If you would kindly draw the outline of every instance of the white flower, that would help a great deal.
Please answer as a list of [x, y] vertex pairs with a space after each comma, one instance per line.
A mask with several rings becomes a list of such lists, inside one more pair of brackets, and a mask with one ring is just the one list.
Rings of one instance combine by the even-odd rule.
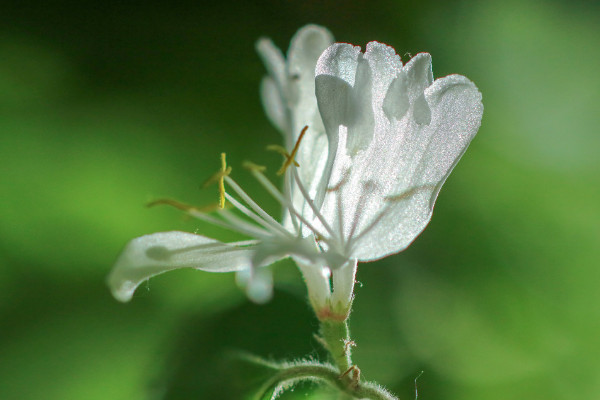
[[[332, 266], [334, 290], [329, 300], [331, 316], [325, 308], [321, 313], [324, 317], [341, 318], [348, 312], [352, 299], [356, 262], [372, 261], [402, 251], [416, 238], [429, 222], [439, 190], [475, 135], [480, 125], [483, 111], [480, 92], [472, 82], [460, 75], [452, 75], [433, 81], [430, 54], [419, 53], [404, 66], [392, 47], [376, 42], [370, 42], [364, 55], [358, 47], [343, 43], [332, 44], [319, 58], [316, 69], [316, 98], [328, 141], [327, 160], [322, 170], [307, 181], [311, 186], [310, 196], [319, 209], [303, 207], [304, 215], [320, 233], [317, 238], [323, 251], [334, 254], [338, 264]], [[302, 188], [304, 179], [293, 170], [297, 187]]]
[[[214, 272], [241, 271], [238, 275], [247, 285], [248, 295], [256, 301], [265, 301], [271, 295], [270, 276], [257, 267], [267, 265], [282, 257], [292, 256], [305, 277], [311, 302], [320, 319], [346, 319], [351, 306], [357, 261], [372, 261], [404, 250], [429, 223], [440, 188], [478, 130], [482, 115], [481, 95], [473, 83], [460, 75], [452, 75], [433, 81], [430, 56], [425, 53], [418, 54], [404, 66], [392, 47], [376, 42], [369, 43], [364, 55], [358, 47], [342, 43], [332, 44], [332, 36], [325, 28], [310, 25], [300, 30], [292, 40], [286, 61], [280, 51], [266, 38], [256, 44], [269, 72], [261, 84], [261, 95], [267, 115], [283, 134], [286, 148], [274, 147], [287, 158], [280, 172], [285, 172], [284, 190], [280, 192], [257, 167], [251, 169], [256, 178], [283, 206], [283, 223], [277, 222], [253, 201], [229, 175], [223, 155], [222, 169], [217, 176], [223, 204], [225, 198], [248, 219], [242, 219], [223, 209], [215, 218], [195, 208], [171, 201], [163, 201], [206, 221], [240, 232], [254, 240], [226, 244], [206, 237], [180, 232], [167, 232], [144, 236], [130, 242], [118, 260], [108, 280], [114, 294], [121, 301], [129, 300], [137, 286], [148, 277], [176, 268], [189, 267]], [[241, 202], [225, 192], [225, 183], [237, 194]]]

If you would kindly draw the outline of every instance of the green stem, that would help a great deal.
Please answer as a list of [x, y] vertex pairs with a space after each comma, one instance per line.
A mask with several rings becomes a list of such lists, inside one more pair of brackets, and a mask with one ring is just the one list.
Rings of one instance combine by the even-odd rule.
[[322, 381], [354, 398], [377, 400], [399, 400], [381, 387], [373, 383], [364, 383], [360, 384], [356, 387], [349, 386], [340, 379], [339, 371], [334, 366], [325, 364], [320, 364], [312, 362], [301, 362], [282, 367], [280, 368], [278, 373], [262, 387], [257, 398], [261, 399], [269, 390], [279, 385], [290, 384], [304, 380], [317, 380]]
[[339, 368], [339, 372], [343, 373], [349, 370], [353, 366], [351, 358], [351, 348], [353, 344], [350, 339], [349, 329], [348, 327], [347, 320], [340, 321], [334, 320], [324, 320], [326, 321], [321, 321], [320, 334], [327, 349], [333, 358], [335, 365]]

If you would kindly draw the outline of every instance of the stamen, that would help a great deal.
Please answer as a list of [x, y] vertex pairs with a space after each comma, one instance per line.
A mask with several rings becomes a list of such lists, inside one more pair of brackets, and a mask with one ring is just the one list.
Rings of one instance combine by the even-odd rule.
[[[234, 180], [227, 176], [224, 177], [230, 187], [243, 199], [245, 203], [249, 205], [256, 214], [251, 213], [256, 217], [260, 216], [259, 219], [263, 219], [263, 222], [267, 222], [270, 226], [291, 237], [291, 233], [284, 228], [272, 217], [267, 213], [255, 202], [248, 196]], [[238, 201], [236, 206], [235, 202], [234, 205], [243, 212], [238, 206], [244, 207]], [[225, 194], [227, 198], [231, 201], [232, 197], [226, 194]], [[251, 211], [246, 208], [247, 212]]]
[[[219, 184], [220, 206], [222, 210], [225, 206], [225, 195], [224, 178], [222, 174], [219, 180]], [[225, 173], [229, 174], [229, 172], [227, 172], [226, 157], [226, 153], [222, 152], [224, 153], [221, 153], [221, 170], [223, 174]]]
[[283, 175], [286, 171], [292, 164], [297, 167], [301, 166], [294, 159], [297, 152], [299, 148], [300, 143], [308, 128], [306, 125], [302, 130], [291, 153], [289, 155], [286, 149], [281, 146], [277, 145], [271, 145], [266, 148], [269, 150], [275, 151], [284, 156], [285, 159], [283, 163], [281, 168], [277, 171], [277, 175]]
[[226, 153], [221, 153], [221, 169], [204, 182], [202, 186], [204, 188], [214, 183], [218, 183], [219, 189], [219, 206], [221, 209], [225, 208], [225, 195], [224, 178], [230, 174], [232, 169], [226, 165]]
[[[148, 204], [147, 206], [150, 207], [157, 205], [168, 205], [183, 211], [196, 218], [219, 227], [253, 237], [258, 237], [256, 230], [258, 228], [251, 229], [238, 225], [227, 223], [211, 216], [206, 214], [205, 208], [198, 208], [170, 199], [159, 199]], [[217, 210], [221, 208], [216, 204], [215, 204], [206, 208], [206, 209]], [[260, 234], [263, 236], [267, 236], [266, 232]]]
[[219, 209], [219, 205], [215, 203], [202, 207], [201, 208], [186, 204], [173, 199], [163, 198], [165, 199], [158, 199], [151, 202], [146, 205], [148, 207], [153, 207], [157, 205], [168, 205], [178, 209], [186, 212], [195, 211], [200, 212], [207, 213], [215, 211]]
[[[284, 178], [283, 191], [286, 191], [287, 197], [293, 205], [293, 200], [294, 198], [292, 185], [291, 178], [288, 174]], [[297, 218], [295, 214], [289, 210], [287, 206], [285, 206], [293, 226], [295, 232], [299, 232], [300, 226]]]
[[[272, 186], [268, 180], [263, 173], [266, 169], [266, 167], [253, 163], [249, 161], [246, 161], [243, 166], [250, 171], [261, 184], [281, 203], [285, 205], [282, 200], [283, 196], [275, 189], [275, 193], [271, 192]], [[298, 230], [298, 224], [295, 215], [292, 213], [290, 213], [291, 219], [295, 229]], [[284, 185], [289, 186], [288, 178]], [[270, 184], [265, 185], [265, 180]]]
[[242, 166], [246, 169], [250, 171], [256, 171], [263, 172], [267, 170], [266, 166], [259, 165], [254, 163], [250, 161], [244, 161]]
[[[336, 237], [336, 236], [333, 230], [329, 225], [316, 206], [312, 200], [309, 196], [305, 188], [300, 179], [296, 169], [293, 169], [292, 173], [295, 181], [298, 187], [306, 202], [308, 203], [314, 214], [319, 220], [329, 234], [332, 238]], [[343, 240], [343, 236], [341, 239]]]
[[219, 215], [228, 222], [233, 225], [240, 226], [244, 229], [253, 232], [255, 237], [268, 237], [270, 234], [270, 232], [250, 223], [230, 212], [226, 210], [222, 210]]
[[285, 158], [289, 158], [290, 155], [284, 147], [280, 145], [275, 144], [271, 144], [266, 147], [267, 150], [276, 152], [283, 156]]
[[230, 195], [227, 193], [225, 193], [226, 198], [232, 203], [234, 207], [272, 233], [275, 229], [282, 233], [290, 234], [278, 224], [274, 225], [268, 221], [262, 218], [251, 210], [246, 207]]
[[271, 182], [261, 173], [257, 171], [253, 171], [253, 173], [256, 178], [274, 198], [278, 200], [282, 205], [286, 206], [293, 216], [294, 215], [304, 224], [315, 234], [315, 238], [318, 238], [326, 243], [331, 247], [331, 241], [327, 238], [305, 218], [303, 217], [301, 213], [297, 211], [291, 202], [283, 196]]

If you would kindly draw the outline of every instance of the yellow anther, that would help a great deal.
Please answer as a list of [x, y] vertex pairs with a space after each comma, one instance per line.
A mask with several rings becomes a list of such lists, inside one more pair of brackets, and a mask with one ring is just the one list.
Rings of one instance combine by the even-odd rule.
[[277, 145], [269, 145], [267, 148], [268, 150], [275, 151], [281, 154], [285, 159], [283, 163], [281, 168], [278, 170], [277, 175], [283, 175], [286, 171], [292, 164], [298, 167], [300, 166], [294, 159], [297, 153], [301, 141], [309, 126], [305, 126], [302, 130], [291, 153], [288, 153], [286, 149], [281, 146]]
[[204, 188], [209, 186], [214, 183], [218, 183], [219, 189], [219, 208], [225, 208], [225, 193], [224, 178], [230, 174], [232, 169], [226, 165], [226, 153], [221, 153], [221, 169], [204, 182], [202, 186]]
[[152, 207], [158, 205], [168, 205], [183, 211], [188, 212], [197, 212], [206, 213], [214, 211], [221, 207], [216, 203], [210, 204], [206, 206], [202, 207], [197, 207], [180, 202], [176, 200], [170, 199], [158, 199], [147, 204], [147, 207]]
[[224, 153], [221, 153], [221, 170], [222, 174], [219, 180], [219, 198], [220, 200], [219, 205], [221, 209], [225, 208], [225, 194], [224, 177], [230, 173], [228, 171], [227, 173], [226, 157], [226, 153], [222, 152]]
[[[274, 144], [275, 145], [269, 145], [267, 146], [267, 150], [274, 151], [280, 154], [285, 158], [284, 163], [288, 160], [289, 160], [291, 156], [283, 146], [278, 145]], [[293, 162], [296, 167], [299, 167], [299, 164], [294, 160]], [[276, 173], [281, 176], [281, 169]]]
[[256, 164], [250, 161], [244, 161], [242, 166], [246, 169], [247, 169], [251, 171], [264, 172], [267, 168], [264, 166]]

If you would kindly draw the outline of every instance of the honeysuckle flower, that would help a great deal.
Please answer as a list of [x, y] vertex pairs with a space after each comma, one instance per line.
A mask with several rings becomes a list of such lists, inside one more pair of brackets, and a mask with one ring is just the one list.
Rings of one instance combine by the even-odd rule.
[[[271, 293], [271, 277], [261, 267], [284, 257], [292, 256], [305, 278], [311, 302], [320, 320], [344, 320], [348, 315], [352, 301], [357, 262], [376, 260], [403, 250], [416, 238], [429, 222], [439, 190], [478, 130], [483, 110], [480, 93], [472, 82], [460, 75], [452, 75], [433, 81], [430, 55], [419, 53], [404, 66], [392, 47], [376, 42], [369, 43], [364, 54], [358, 47], [342, 43], [333, 44], [331, 33], [321, 27], [310, 25], [301, 29], [292, 40], [286, 59], [269, 39], [260, 39], [256, 46], [269, 72], [261, 84], [261, 95], [267, 115], [283, 135], [285, 147], [273, 147], [285, 156], [283, 190], [279, 191], [256, 166], [249, 166], [256, 179], [283, 205], [283, 222], [279, 223], [254, 202], [230, 176], [224, 162], [216, 178], [219, 182], [222, 206], [226, 199], [247, 218], [243, 219], [224, 209], [213, 217], [202, 210], [173, 201], [160, 201], [181, 209], [202, 220], [234, 230], [253, 239], [234, 243], [224, 243], [199, 235], [181, 232], [166, 232], [143, 236], [130, 242], [117, 261], [108, 281], [114, 296], [123, 301], [129, 300], [138, 285], [150, 277], [172, 269], [188, 267], [214, 272], [238, 271], [238, 280], [246, 286], [249, 297], [256, 301], [266, 301]], [[241, 202], [225, 191], [225, 184], [236, 193]]]

